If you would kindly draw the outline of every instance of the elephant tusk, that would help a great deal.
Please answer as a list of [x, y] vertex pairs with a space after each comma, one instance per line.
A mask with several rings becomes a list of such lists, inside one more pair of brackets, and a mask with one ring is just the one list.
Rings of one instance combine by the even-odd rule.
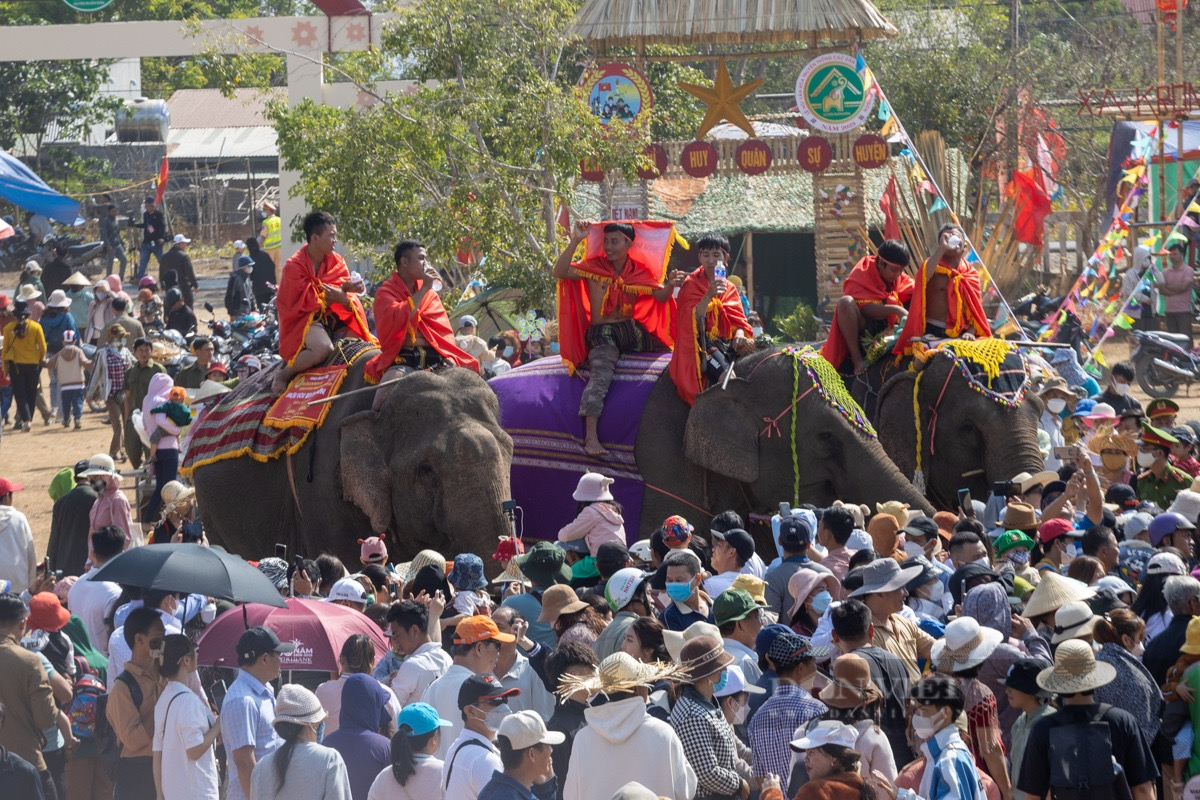
[[965, 478], [980, 476], [985, 474], [985, 470], [981, 468], [963, 472], [960, 477]]
[[731, 364], [722, 380], [721, 386], [722, 390], [725, 390], [729, 381], [734, 375], [734, 366]]

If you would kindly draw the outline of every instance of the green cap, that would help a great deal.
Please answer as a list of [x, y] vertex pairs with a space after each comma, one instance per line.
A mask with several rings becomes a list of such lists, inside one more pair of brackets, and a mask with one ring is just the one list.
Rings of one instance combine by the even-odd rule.
[[716, 624], [720, 626], [743, 619], [759, 611], [760, 607], [753, 599], [749, 593], [741, 589], [728, 589], [720, 594], [713, 603], [713, 611]]
[[576, 562], [571, 568], [572, 582], [579, 581], [585, 581], [594, 578], [599, 578], [600, 574], [596, 565], [596, 559], [590, 555]]
[[1027, 549], [1032, 550], [1035, 544], [1034, 540], [1022, 531], [1018, 530], [1009, 530], [1004, 533], [995, 539], [993, 545], [997, 556], [1001, 556], [1008, 551], [1018, 547], [1023, 547]]

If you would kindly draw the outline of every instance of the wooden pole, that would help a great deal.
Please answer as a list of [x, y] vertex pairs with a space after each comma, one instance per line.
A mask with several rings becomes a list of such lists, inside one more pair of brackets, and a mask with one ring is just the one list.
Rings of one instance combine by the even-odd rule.
[[405, 375], [400, 377], [384, 381], [377, 384], [360, 388], [346, 392], [330, 397], [310, 401], [305, 405], [308, 407], [329, 403], [352, 396], [368, 392], [373, 392], [380, 388], [387, 386], [393, 385], [404, 379]]
[[754, 277], [753, 254], [753, 231], [747, 231], [744, 236], [743, 243], [744, 256], [746, 263], [746, 282], [747, 296], [753, 309], [754, 293]]

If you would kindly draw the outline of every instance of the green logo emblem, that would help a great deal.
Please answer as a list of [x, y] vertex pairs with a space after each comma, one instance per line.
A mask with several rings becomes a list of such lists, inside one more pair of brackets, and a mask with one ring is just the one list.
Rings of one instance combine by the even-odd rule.
[[844, 54], [834, 53], [819, 56], [808, 63], [798, 77], [796, 89], [797, 106], [805, 120], [816, 130], [827, 133], [844, 133], [855, 129], [865, 122], [874, 105], [874, 93], [864, 89], [863, 81], [856, 71], [854, 58]]
[[98, 11], [106, 7], [111, 4], [114, 0], [63, 0], [66, 5], [75, 10], [82, 12], [89, 13]]

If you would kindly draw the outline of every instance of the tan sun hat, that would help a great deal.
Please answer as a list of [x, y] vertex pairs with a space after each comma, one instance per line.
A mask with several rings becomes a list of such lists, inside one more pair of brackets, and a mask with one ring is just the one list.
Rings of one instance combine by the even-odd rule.
[[504, 571], [490, 582], [493, 584], [498, 584], [502, 585], [510, 583], [520, 583], [526, 586], [532, 586], [531, 581], [525, 576], [521, 572], [519, 568], [511, 559], [507, 564]]
[[718, 627], [711, 623], [701, 621], [694, 623], [682, 632], [666, 630], [663, 631], [663, 637], [664, 645], [672, 659], [676, 664], [680, 661], [683, 648], [686, 643], [692, 639], [706, 635], [720, 638], [720, 632]]
[[199, 403], [210, 398], [229, 393], [233, 390], [216, 381], [206, 379], [201, 384], [199, 388], [192, 390], [187, 390], [187, 394], [189, 402], [194, 403]]
[[1062, 606], [1056, 610], [1054, 620], [1054, 635], [1050, 643], [1057, 645], [1068, 640], [1091, 634], [1099, 617], [1095, 616], [1090, 606], [1085, 601], [1073, 601]]
[[1037, 586], [1026, 602], [1023, 616], [1032, 618], [1056, 612], [1061, 607], [1071, 602], [1087, 600], [1095, 595], [1095, 591], [1080, 581], [1060, 575], [1052, 570], [1043, 573]]
[[439, 552], [427, 549], [419, 552], [409, 564], [404, 583], [411, 583], [422, 569], [429, 566], [434, 566], [443, 580], [446, 576], [445, 559]]
[[680, 666], [663, 662], [643, 663], [621, 650], [604, 658], [596, 672], [588, 676], [565, 674], [560, 678], [557, 694], [564, 699], [581, 689], [592, 695], [630, 692], [639, 687], [650, 687], [659, 680], [678, 680], [685, 675], [685, 670]]
[[542, 597], [542, 611], [537, 621], [553, 625], [562, 614], [570, 614], [580, 611], [589, 606], [586, 602], [579, 599], [574, 589], [568, 585], [555, 585], [545, 590]]
[[1091, 644], [1082, 640], [1068, 640], [1059, 645], [1055, 653], [1054, 666], [1042, 670], [1037, 677], [1037, 683], [1039, 687], [1049, 692], [1066, 695], [1092, 691], [1108, 684], [1116, 678], [1116, 668], [1110, 664], [1097, 661]]

